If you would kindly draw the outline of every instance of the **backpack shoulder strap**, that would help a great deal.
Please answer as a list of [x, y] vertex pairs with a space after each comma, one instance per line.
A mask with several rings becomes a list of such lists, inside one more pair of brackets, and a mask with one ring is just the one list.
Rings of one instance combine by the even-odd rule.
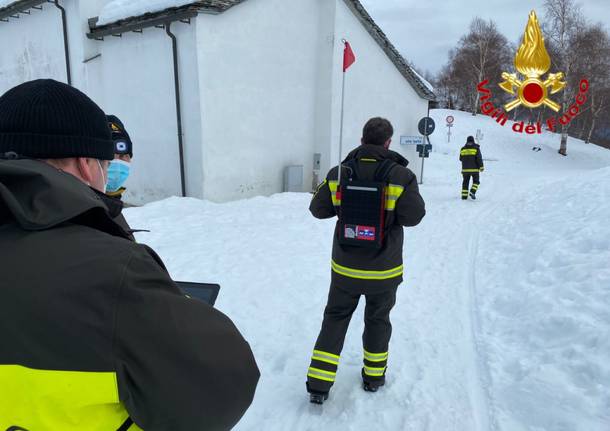
[[347, 174], [349, 179], [352, 180], [358, 180], [359, 176], [358, 164], [358, 160], [356, 159], [352, 159], [342, 164], [343, 167], [346, 168]]
[[393, 169], [399, 164], [389, 159], [384, 159], [380, 164], [377, 169], [375, 173], [375, 181], [380, 182], [387, 182], [390, 174]]

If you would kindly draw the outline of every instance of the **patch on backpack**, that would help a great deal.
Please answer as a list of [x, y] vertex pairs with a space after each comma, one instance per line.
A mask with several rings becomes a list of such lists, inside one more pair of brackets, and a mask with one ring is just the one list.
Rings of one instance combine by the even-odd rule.
[[345, 229], [344, 234], [345, 238], [352, 239], [370, 241], [375, 241], [376, 237], [376, 228], [372, 226], [349, 225], [345, 225]]

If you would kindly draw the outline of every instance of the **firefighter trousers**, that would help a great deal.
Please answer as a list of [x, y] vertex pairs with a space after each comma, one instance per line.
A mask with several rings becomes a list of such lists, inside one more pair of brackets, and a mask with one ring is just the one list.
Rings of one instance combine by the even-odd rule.
[[[361, 295], [331, 285], [321, 330], [316, 342], [307, 376], [307, 391], [312, 392], [328, 393], [334, 383], [347, 330], [353, 313], [357, 307]], [[364, 381], [374, 384], [378, 384], [385, 381], [385, 373], [387, 366], [389, 341], [391, 336], [392, 328], [390, 320], [390, 312], [396, 301], [397, 286], [379, 293], [364, 295], [366, 300], [365, 313], [365, 327], [362, 338], [364, 347], [362, 375]]]
[[480, 177], [478, 172], [474, 173], [463, 173], [462, 196], [463, 199], [467, 199], [469, 191], [470, 178], [472, 178], [472, 186], [469, 193], [476, 194], [480, 184], [479, 179]]

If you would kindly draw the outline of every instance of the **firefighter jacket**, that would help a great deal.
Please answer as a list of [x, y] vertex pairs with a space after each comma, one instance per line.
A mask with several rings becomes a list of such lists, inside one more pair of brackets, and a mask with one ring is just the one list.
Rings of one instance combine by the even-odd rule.
[[170, 278], [160, 259], [150, 248], [129, 240], [126, 232], [116, 223], [100, 196], [73, 176], [36, 160], [0, 160], [0, 334], [0, 430], [60, 431], [97, 431], [134, 430], [157, 431], [228, 430], [237, 423], [252, 401], [259, 375], [250, 347], [227, 317], [203, 302], [186, 297]]
[[[425, 204], [419, 192], [416, 177], [407, 167], [408, 161], [398, 153], [373, 145], [362, 145], [350, 153], [343, 163], [353, 159], [358, 159], [358, 167], [362, 180], [372, 180], [378, 163], [386, 159], [390, 159], [398, 164], [389, 174], [386, 192], [384, 239], [382, 248], [374, 249], [340, 244], [338, 240], [339, 236], [339, 223], [335, 229], [331, 265], [333, 286], [364, 294], [377, 292], [401, 284], [403, 277], [403, 226], [416, 226], [425, 215]], [[334, 167], [329, 172], [325, 180], [318, 188], [310, 204], [310, 211], [317, 218], [324, 219], [336, 216], [340, 210], [341, 202], [337, 195], [338, 167]], [[348, 178], [347, 168], [342, 168], [341, 180], [344, 185]]]
[[460, 155], [460, 160], [462, 164], [462, 173], [476, 173], [484, 171], [484, 166], [480, 149], [480, 146], [476, 144], [467, 144], [461, 148]]

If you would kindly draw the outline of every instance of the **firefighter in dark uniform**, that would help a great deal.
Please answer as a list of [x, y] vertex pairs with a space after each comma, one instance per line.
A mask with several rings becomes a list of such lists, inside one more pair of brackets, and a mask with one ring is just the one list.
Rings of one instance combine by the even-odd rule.
[[[466, 145], [461, 148], [460, 155], [460, 160], [462, 164], [462, 169], [463, 181], [461, 194], [462, 200], [467, 200], [469, 194], [472, 199], [476, 199], [476, 193], [479, 187], [480, 172], [484, 172], [484, 166], [480, 149], [480, 146], [476, 144], [473, 136], [468, 136]], [[472, 186], [469, 191], [469, 186], [471, 177], [472, 179]]]
[[[131, 163], [133, 156], [133, 143], [122, 121], [116, 115], [107, 115], [106, 117], [111, 131], [114, 149], [114, 159], [109, 163], [106, 190], [106, 195], [111, 198], [106, 201], [109, 207], [118, 207], [122, 211], [124, 204], [122, 199], [126, 189], [124, 185], [130, 174]], [[135, 240], [133, 233], [139, 231], [131, 228], [124, 217], [121, 212], [114, 221], [120, 225], [130, 235], [130, 239]]]
[[234, 427], [252, 402], [259, 375], [250, 347], [228, 317], [204, 303], [187, 297], [172, 280], [158, 255], [151, 248], [131, 241], [106, 202], [107, 164], [114, 157], [113, 144], [104, 112], [80, 90], [52, 80], [36, 80], [17, 86], [0, 97], [0, 319], [0, 430], [49, 431], [228, 430]]
[[[362, 294], [366, 298], [362, 377], [364, 390], [374, 392], [384, 384], [388, 358], [388, 347], [392, 329], [389, 316], [395, 302], [397, 288], [403, 279], [403, 226], [416, 226], [425, 215], [425, 204], [419, 193], [416, 177], [407, 167], [408, 161], [398, 153], [388, 150], [394, 130], [389, 121], [381, 118], [374, 118], [365, 123], [361, 145], [351, 152], [342, 164], [341, 177], [341, 186], [338, 191], [338, 167], [332, 168], [312, 199], [310, 211], [316, 218], [325, 219], [340, 215], [334, 235], [331, 268], [331, 285], [321, 330], [315, 345], [307, 375], [307, 387], [311, 402], [321, 404], [328, 398], [328, 393], [334, 382], [349, 322]], [[372, 180], [381, 164], [392, 161], [385, 186], [384, 209], [382, 213], [384, 237], [381, 248], [372, 248], [344, 245], [339, 242], [343, 184], [349, 181], [350, 171], [349, 164], [358, 171], [360, 180]]]

